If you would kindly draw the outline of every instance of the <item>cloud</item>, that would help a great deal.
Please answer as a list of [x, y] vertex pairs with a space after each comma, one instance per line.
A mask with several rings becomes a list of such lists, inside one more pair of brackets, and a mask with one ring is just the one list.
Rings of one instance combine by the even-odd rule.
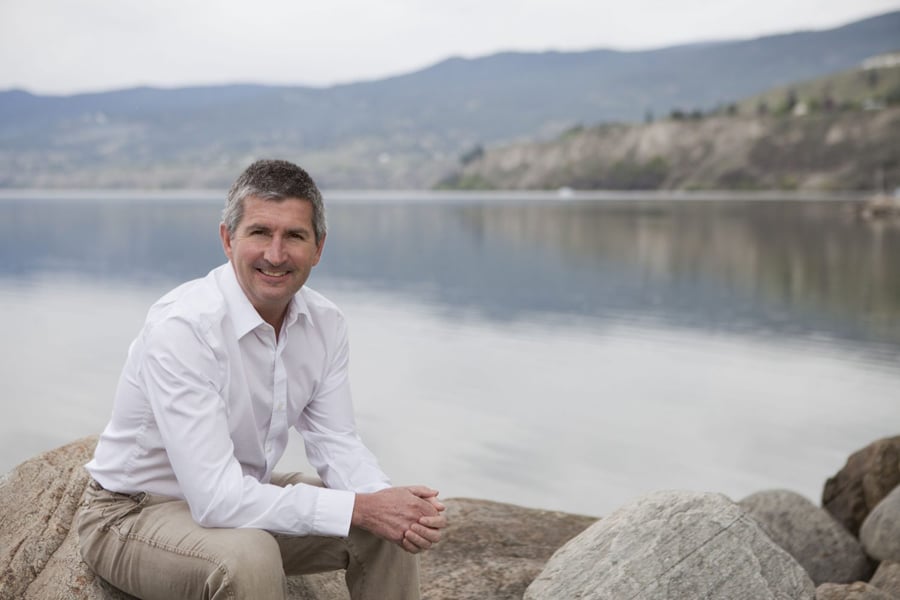
[[76, 3], [53, 0], [30, 0], [26, 2], [5, 1], [0, 4], [0, 88], [23, 87], [32, 91], [62, 93], [145, 85], [171, 86], [239, 82], [325, 85], [412, 71], [453, 55], [473, 57], [504, 50], [566, 50], [595, 48], [640, 49], [704, 40], [743, 38], [798, 29], [824, 28], [900, 8], [897, 0], [860, 0], [851, 4], [843, 0], [722, 0], [714, 4], [701, 0], [634, 0], [615, 4], [582, 0], [504, 0], [428, 3], [415, 0], [300, 2], [293, 0], [259, 0], [253, 3], [234, 0], [156, 0], [150, 3], [131, 0], [82, 0]]

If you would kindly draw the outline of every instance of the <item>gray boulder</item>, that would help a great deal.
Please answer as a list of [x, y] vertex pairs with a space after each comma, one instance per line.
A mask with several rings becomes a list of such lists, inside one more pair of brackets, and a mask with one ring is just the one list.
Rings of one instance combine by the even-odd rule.
[[832, 477], [827, 480], [823, 491], [822, 506], [828, 511], [854, 535], [858, 537], [860, 526], [868, 514], [892, 489], [900, 483], [900, 436], [877, 440], [851, 455], [844, 466]]
[[900, 599], [900, 562], [888, 561], [880, 563], [874, 575], [869, 583], [883, 591]]
[[863, 582], [856, 582], [851, 584], [841, 584], [827, 583], [818, 587], [816, 591], [816, 600], [896, 600], [895, 597], [882, 591], [870, 584]]
[[720, 494], [671, 491], [653, 493], [633, 501], [587, 529], [556, 552], [540, 575], [526, 590], [525, 600], [556, 600], [562, 598], [656, 600], [765, 600], [770, 599], [813, 600], [815, 593], [814, 584], [801, 566], [765, 534], [756, 521], [731, 500]]
[[860, 532], [860, 539], [864, 548], [869, 555], [878, 560], [900, 561], [900, 486], [898, 486], [876, 505], [863, 522]]
[[869, 579], [873, 570], [873, 566], [859, 542], [829, 513], [799, 494], [786, 490], [766, 490], [751, 495], [738, 502], [760, 525], [773, 541], [794, 557], [806, 570], [816, 585], [827, 582], [846, 583]]

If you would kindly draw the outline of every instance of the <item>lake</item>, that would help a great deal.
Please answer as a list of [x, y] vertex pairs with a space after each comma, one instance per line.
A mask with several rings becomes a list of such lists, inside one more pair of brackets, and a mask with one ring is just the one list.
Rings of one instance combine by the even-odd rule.
[[[658, 489], [718, 490], [736, 499], [767, 488], [790, 488], [819, 503], [823, 482], [842, 466], [848, 454], [875, 439], [900, 432], [900, 225], [858, 220], [848, 199], [588, 194], [327, 193], [329, 233], [324, 256], [308, 283], [342, 306], [351, 327], [352, 381], [360, 433], [397, 484], [427, 483], [447, 497], [474, 497], [601, 516], [634, 496]], [[119, 369], [150, 304], [169, 289], [224, 262], [216, 228], [224, 192], [133, 192], [57, 193], [4, 191], [0, 197], [0, 387], [0, 473], [36, 453], [100, 431], [108, 418]], [[304, 469], [302, 443], [296, 435], [280, 469]]]

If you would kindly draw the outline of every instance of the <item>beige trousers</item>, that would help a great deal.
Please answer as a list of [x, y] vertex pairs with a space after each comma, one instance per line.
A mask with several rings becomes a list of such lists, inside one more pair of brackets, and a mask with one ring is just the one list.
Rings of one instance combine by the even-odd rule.
[[[83, 560], [101, 577], [119, 589], [144, 600], [232, 599], [279, 600], [286, 598], [286, 576], [344, 569], [346, 581], [352, 600], [413, 600], [419, 598], [417, 558], [394, 544], [354, 527], [347, 538], [278, 535], [257, 529], [203, 528], [194, 522], [185, 501], [143, 493], [127, 495], [110, 492], [91, 481], [75, 519]], [[276, 475], [272, 482], [278, 484], [309, 482], [298, 474]]]

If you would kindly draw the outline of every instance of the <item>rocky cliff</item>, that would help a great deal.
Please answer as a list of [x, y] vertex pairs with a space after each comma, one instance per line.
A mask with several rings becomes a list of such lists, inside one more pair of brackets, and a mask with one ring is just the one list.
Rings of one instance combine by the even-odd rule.
[[468, 155], [461, 169], [442, 183], [441, 187], [471, 189], [592, 189], [745, 190], [766, 189], [822, 191], [892, 189], [900, 184], [900, 106], [875, 110], [836, 111], [805, 115], [720, 115], [660, 120], [639, 125], [613, 124], [574, 130], [551, 142], [525, 142], [492, 148]]

